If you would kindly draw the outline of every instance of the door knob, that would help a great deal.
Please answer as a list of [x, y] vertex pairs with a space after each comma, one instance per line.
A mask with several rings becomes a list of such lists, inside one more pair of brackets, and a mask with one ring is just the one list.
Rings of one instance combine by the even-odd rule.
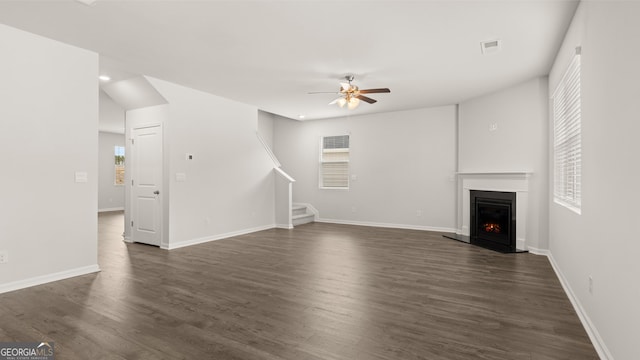
[[153, 194], [158, 195], [161, 193], [157, 190], [153, 192]]

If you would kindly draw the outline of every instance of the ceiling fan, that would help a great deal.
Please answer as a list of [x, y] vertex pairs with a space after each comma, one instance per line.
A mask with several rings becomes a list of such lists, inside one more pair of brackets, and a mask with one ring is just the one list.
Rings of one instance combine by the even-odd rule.
[[[366, 89], [359, 90], [358, 86], [352, 84], [355, 75], [345, 75], [345, 79], [349, 83], [340, 83], [341, 87], [337, 93], [341, 96], [329, 103], [329, 105], [338, 104], [341, 108], [346, 105], [349, 110], [355, 109], [359, 104], [361, 100], [370, 104], [377, 102], [376, 100], [361, 94], [382, 93], [390, 93], [390, 89], [386, 88]], [[329, 93], [335, 93], [333, 92], [311, 92], [308, 94]]]

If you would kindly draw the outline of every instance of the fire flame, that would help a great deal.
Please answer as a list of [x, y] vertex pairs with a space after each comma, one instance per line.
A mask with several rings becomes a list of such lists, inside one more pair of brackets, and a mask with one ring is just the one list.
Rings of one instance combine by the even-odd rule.
[[496, 233], [501, 233], [501, 228], [499, 224], [491, 223], [487, 223], [483, 225], [483, 228], [485, 232]]

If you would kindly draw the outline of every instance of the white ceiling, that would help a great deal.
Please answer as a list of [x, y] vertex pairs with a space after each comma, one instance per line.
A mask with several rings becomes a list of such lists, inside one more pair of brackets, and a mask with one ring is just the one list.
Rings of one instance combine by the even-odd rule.
[[[143, 74], [163, 79], [252, 105], [269, 112], [296, 119], [303, 113], [307, 119], [314, 119], [453, 104], [539, 76], [546, 75], [577, 5], [574, 0], [430, 1], [364, 1], [352, 0], [330, 1], [138, 1], [98, 0], [91, 7], [75, 1], [4, 1], [0, 2], [0, 22], [97, 52], [104, 61], [100, 69], [117, 79]], [[354, 83], [362, 88], [389, 87], [392, 93], [370, 95], [379, 102], [372, 105], [363, 103], [354, 111], [326, 105], [336, 97], [331, 94], [308, 95], [313, 91], [337, 91], [343, 76], [348, 73], [357, 75]], [[502, 39], [502, 50], [496, 54], [481, 55], [480, 41]]]

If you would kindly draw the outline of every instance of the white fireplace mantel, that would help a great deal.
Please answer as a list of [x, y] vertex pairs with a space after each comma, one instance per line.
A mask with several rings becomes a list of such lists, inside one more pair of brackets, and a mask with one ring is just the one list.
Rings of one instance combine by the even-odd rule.
[[455, 174], [458, 176], [458, 197], [459, 201], [458, 206], [458, 234], [468, 236], [470, 235], [470, 190], [516, 192], [516, 248], [527, 251], [526, 232], [527, 219], [529, 210], [529, 179], [533, 172], [529, 171], [492, 171], [490, 172], [459, 172]]

